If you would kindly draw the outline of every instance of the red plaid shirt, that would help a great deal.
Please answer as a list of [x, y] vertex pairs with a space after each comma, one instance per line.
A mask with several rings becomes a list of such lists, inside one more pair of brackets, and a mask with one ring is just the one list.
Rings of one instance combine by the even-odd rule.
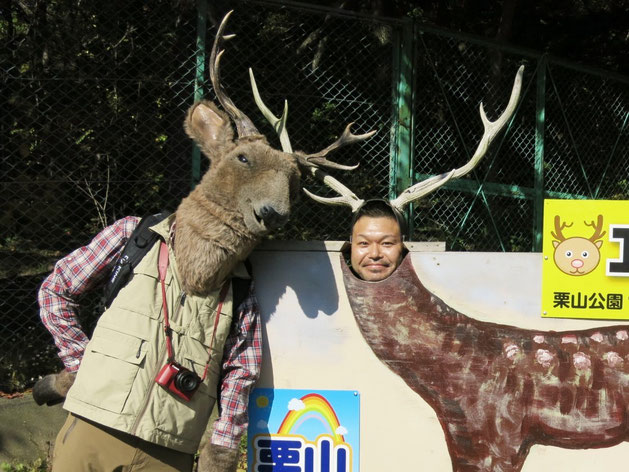
[[[103, 285], [126, 242], [140, 220], [136, 217], [126, 217], [101, 231], [89, 244], [76, 250], [57, 262], [53, 271], [44, 281], [39, 291], [40, 318], [50, 332], [59, 351], [59, 355], [68, 371], [78, 370], [88, 339], [77, 320], [77, 299], [82, 294]], [[221, 413], [214, 425], [211, 443], [236, 449], [248, 423], [247, 407], [250, 390], [259, 376], [261, 360], [261, 327], [259, 311], [252, 282], [249, 293], [238, 309], [237, 320], [225, 342], [219, 405]]]

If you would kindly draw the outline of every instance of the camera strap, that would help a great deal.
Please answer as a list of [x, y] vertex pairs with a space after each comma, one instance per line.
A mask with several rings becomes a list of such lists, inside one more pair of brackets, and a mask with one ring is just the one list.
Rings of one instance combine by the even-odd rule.
[[[165, 242], [161, 240], [158, 265], [162, 296], [164, 319], [164, 330], [166, 338], [167, 353], [169, 362], [174, 362], [174, 352], [172, 344], [172, 330], [169, 323], [168, 310], [166, 299], [165, 280], [169, 259], [168, 248]], [[212, 355], [212, 350], [216, 332], [224, 300], [230, 285], [229, 279], [224, 283], [219, 296], [219, 301], [214, 322], [213, 331], [208, 354], [208, 360], [207, 360], [201, 381], [206, 378]]]

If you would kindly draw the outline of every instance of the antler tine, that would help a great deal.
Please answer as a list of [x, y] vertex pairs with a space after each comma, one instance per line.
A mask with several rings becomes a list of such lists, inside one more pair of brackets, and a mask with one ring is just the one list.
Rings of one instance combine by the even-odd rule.
[[524, 66], [520, 66], [516, 75], [510, 98], [506, 108], [499, 118], [492, 122], [488, 119], [481, 102], [479, 109], [484, 128], [484, 133], [472, 158], [462, 167], [455, 169], [448, 173], [433, 177], [425, 181], [423, 181], [407, 189], [390, 203], [395, 207], [401, 211], [405, 205], [426, 195], [436, 190], [452, 178], [458, 178], [470, 172], [478, 163], [486, 153], [492, 141], [508, 122], [514, 113], [520, 96]]
[[[250, 67], [249, 71], [251, 84], [255, 102], [265, 118], [272, 125], [279, 137], [283, 152], [293, 153], [286, 125], [288, 109], [288, 103], [286, 99], [284, 102], [284, 110], [281, 118], [276, 117], [264, 103], [259, 92], [252, 69]], [[315, 167], [319, 165], [323, 165], [332, 168], [347, 170], [352, 170], [358, 167], [358, 165], [350, 166], [338, 164], [321, 157], [315, 157], [325, 155], [334, 148], [334, 144], [327, 147], [325, 152], [307, 156], [300, 153], [294, 153], [295, 156], [301, 165], [305, 167]], [[349, 132], [350, 123], [341, 137], [336, 142], [336, 147], [340, 147], [337, 143], [342, 142], [345, 144], [369, 137], [373, 132], [358, 136], [354, 135]]]
[[[364, 201], [360, 199], [348, 188], [336, 179], [320, 169], [313, 163], [307, 161], [305, 156], [297, 154], [293, 154], [303, 166], [308, 168], [311, 174], [322, 181], [329, 187], [341, 195], [340, 197], [327, 198], [316, 195], [304, 188], [304, 192], [312, 199], [321, 203], [335, 205], [346, 205], [351, 207], [353, 213], [361, 206]], [[276, 117], [264, 103], [259, 92], [252, 69], [250, 67], [249, 71], [251, 84], [255, 102], [263, 115], [276, 131], [279, 136], [282, 150], [287, 153], [293, 153], [286, 125], [288, 109], [288, 103], [285, 99], [284, 106], [284, 110], [281, 118]], [[344, 166], [329, 162], [341, 168], [353, 169], [358, 166]]]
[[350, 129], [354, 123], [350, 122], [346, 127], [341, 136], [333, 143], [320, 152], [306, 155], [299, 155], [299, 158], [303, 165], [307, 166], [318, 165], [316, 166], [322, 165], [331, 168], [346, 170], [352, 170], [358, 167], [358, 165], [352, 166], [348, 166], [335, 163], [326, 159], [326, 157], [330, 152], [343, 146], [367, 139], [377, 132], [375, 130], [359, 135], [353, 134]]
[[219, 50], [222, 42], [234, 38], [234, 34], [225, 35], [224, 32], [228, 18], [234, 12], [231, 9], [224, 17], [218, 29], [212, 49], [210, 60], [210, 78], [217, 97], [223, 107], [235, 123], [239, 137], [258, 135], [259, 133], [252, 121], [242, 111], [237, 108], [227, 94], [220, 81], [220, 60], [225, 49]]
[[555, 232], [551, 231], [551, 235], [558, 241], [563, 241], [567, 239], [563, 234], [563, 229], [573, 226], [573, 222], [569, 224], [565, 222], [561, 223], [560, 216], [555, 214], [554, 220]]
[[291, 153], [293, 152], [292, 148], [286, 127], [288, 108], [288, 103], [286, 99], [284, 102], [284, 109], [281, 118], [276, 117], [264, 103], [259, 93], [253, 72], [251, 68], [249, 70], [250, 80], [255, 102], [265, 118], [272, 125], [279, 137], [283, 152], [287, 153]]
[[356, 211], [361, 207], [365, 200], [359, 198], [348, 188], [336, 179], [317, 167], [309, 167], [311, 174], [324, 182], [329, 187], [339, 193], [340, 197], [322, 197], [315, 194], [304, 188], [304, 191], [308, 196], [314, 200], [324, 204], [349, 206], [354, 213]]
[[593, 242], [594, 242], [602, 238], [606, 233], [603, 229], [603, 215], [599, 213], [596, 224], [592, 220], [588, 225], [587, 221], [584, 221], [584, 224], [593, 228], [595, 233], [588, 239]]

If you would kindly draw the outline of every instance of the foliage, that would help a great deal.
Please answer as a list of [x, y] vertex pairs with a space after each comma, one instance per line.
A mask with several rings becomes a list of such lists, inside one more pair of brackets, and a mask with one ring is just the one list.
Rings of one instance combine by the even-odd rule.
[[48, 469], [47, 461], [40, 458], [31, 463], [12, 463], [4, 462], [0, 463], [0, 472], [46, 472]]
[[246, 433], [242, 437], [239, 446], [240, 455], [238, 463], [238, 472], [247, 472], [247, 447], [248, 437]]
[[[435, 0], [396, 0], [383, 2], [378, 0], [356, 0], [342, 3], [344, 8], [387, 17], [410, 17], [427, 24], [508, 42], [513, 45], [533, 50], [547, 52], [556, 56], [626, 74], [629, 72], [629, 38], [626, 33], [627, 5], [625, 0], [595, 0], [574, 2], [569, 0], [544, 0], [533, 2], [510, 0], [499, 2], [487, 0], [460, 0], [455, 2]], [[340, 3], [335, 0], [323, 0], [315, 3], [335, 7]]]

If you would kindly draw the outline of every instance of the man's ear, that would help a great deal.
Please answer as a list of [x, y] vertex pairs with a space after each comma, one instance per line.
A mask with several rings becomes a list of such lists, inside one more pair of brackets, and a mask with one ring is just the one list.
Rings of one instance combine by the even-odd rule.
[[189, 109], [187, 116], [184, 122], [184, 128], [189, 137], [193, 139], [208, 158], [214, 160], [222, 155], [234, 146], [233, 139], [233, 130], [228, 115], [219, 109], [214, 103], [207, 101], [203, 101], [195, 104]]

